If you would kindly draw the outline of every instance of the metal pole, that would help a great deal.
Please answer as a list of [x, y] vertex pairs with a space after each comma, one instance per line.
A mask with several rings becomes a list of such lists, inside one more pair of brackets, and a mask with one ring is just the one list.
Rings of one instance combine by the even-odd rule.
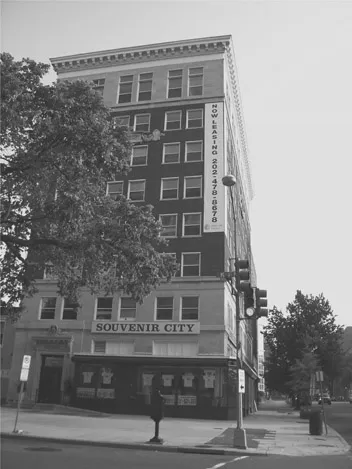
[[322, 387], [322, 381], [320, 381], [320, 385], [321, 399], [321, 404], [323, 416], [324, 424], [325, 426], [326, 436], [328, 433], [326, 421], [325, 411], [324, 404], [323, 394]]
[[[239, 384], [239, 374], [238, 370], [242, 368], [242, 365], [240, 353], [240, 295], [236, 288], [235, 298], [236, 314], [236, 347], [237, 369], [237, 378]], [[232, 187], [230, 187], [230, 193], [234, 224], [234, 242], [235, 262], [235, 266], [237, 266], [238, 257], [237, 246], [237, 225], [235, 208]], [[243, 429], [243, 422], [242, 399], [242, 393], [239, 392], [239, 388], [237, 388], [237, 429]]]
[[17, 433], [17, 425], [19, 413], [23, 390], [24, 383], [25, 382], [21, 381], [20, 388], [18, 395], [18, 399], [16, 416], [15, 421], [13, 432], [13, 433]]

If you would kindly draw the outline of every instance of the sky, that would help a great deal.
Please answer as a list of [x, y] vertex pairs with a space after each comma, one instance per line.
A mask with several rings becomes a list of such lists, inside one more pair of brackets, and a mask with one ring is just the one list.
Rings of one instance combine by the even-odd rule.
[[[209, 1], [79, 1], [33, 1], [1, 0], [1, 50], [8, 52], [17, 59], [27, 57], [47, 63], [51, 57], [123, 47], [201, 37], [232, 34], [238, 70], [253, 182], [255, 194], [250, 211], [253, 251], [259, 287], [268, 291], [269, 307], [276, 306], [284, 311], [287, 304], [293, 300], [297, 290], [314, 295], [322, 293], [329, 301], [340, 325], [352, 326], [352, 280], [351, 276], [352, 250], [352, 1], [255, 0]], [[56, 79], [52, 71], [47, 81]]]

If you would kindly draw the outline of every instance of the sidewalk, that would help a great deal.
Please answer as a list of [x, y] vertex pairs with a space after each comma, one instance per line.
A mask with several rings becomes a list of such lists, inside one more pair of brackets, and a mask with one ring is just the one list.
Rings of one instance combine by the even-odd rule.
[[165, 419], [160, 424], [160, 435], [164, 440], [163, 446], [146, 443], [154, 436], [154, 424], [150, 417], [102, 414], [98, 416], [74, 415], [61, 415], [50, 413], [39, 413], [24, 410], [20, 413], [17, 428], [24, 431], [20, 434], [13, 434], [16, 409], [1, 408], [1, 438], [31, 438], [49, 441], [140, 449], [150, 449], [159, 451], [241, 455], [267, 455], [278, 454], [290, 456], [329, 455], [343, 454], [351, 448], [336, 431], [328, 427], [328, 436], [310, 436], [308, 420], [300, 420], [298, 412], [292, 411], [283, 401], [281, 406], [274, 410], [265, 410], [265, 405], [256, 413], [244, 419], [244, 424], [247, 434], [248, 450], [241, 450], [232, 447], [232, 437], [236, 422], [211, 420]]

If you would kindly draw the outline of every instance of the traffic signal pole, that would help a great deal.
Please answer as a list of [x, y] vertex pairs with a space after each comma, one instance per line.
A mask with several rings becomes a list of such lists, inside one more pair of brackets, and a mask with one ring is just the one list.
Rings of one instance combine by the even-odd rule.
[[[240, 340], [240, 293], [236, 285], [236, 289], [234, 290], [232, 285], [232, 293], [235, 297], [236, 317], [236, 351], [237, 373], [237, 397], [236, 402], [237, 406], [237, 426], [234, 432], [234, 447], [245, 449], [247, 448], [246, 430], [243, 427], [242, 395], [239, 391], [239, 371], [242, 367], [241, 347]], [[238, 254], [237, 247], [237, 219], [235, 209], [232, 187], [236, 184], [236, 180], [234, 176], [225, 176], [222, 180], [223, 184], [229, 188], [230, 195], [233, 214], [234, 226], [234, 243], [235, 265], [235, 274], [236, 284], [239, 276]]]

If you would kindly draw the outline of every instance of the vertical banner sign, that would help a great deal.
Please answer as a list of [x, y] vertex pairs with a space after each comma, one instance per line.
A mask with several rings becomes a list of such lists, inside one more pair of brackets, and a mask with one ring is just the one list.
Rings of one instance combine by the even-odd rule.
[[225, 232], [225, 188], [222, 183], [222, 179], [224, 175], [225, 162], [224, 159], [224, 114], [222, 102], [205, 104], [204, 142], [204, 232]]

